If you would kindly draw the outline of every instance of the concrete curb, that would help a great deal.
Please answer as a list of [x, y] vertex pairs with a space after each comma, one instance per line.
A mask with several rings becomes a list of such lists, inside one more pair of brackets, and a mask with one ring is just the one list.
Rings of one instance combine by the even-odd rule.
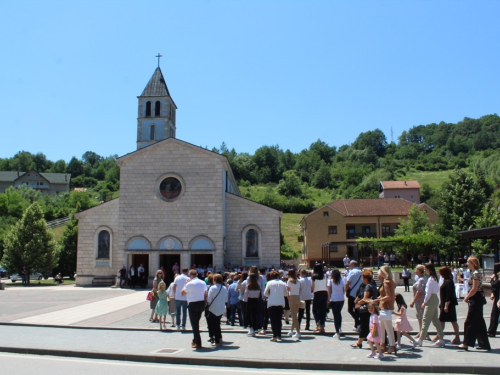
[[456, 365], [437, 365], [421, 364], [417, 365], [399, 364], [391, 364], [381, 361], [370, 363], [332, 363], [297, 361], [290, 362], [241, 359], [186, 357], [179, 356], [171, 357], [160, 355], [143, 355], [78, 351], [46, 349], [8, 347], [0, 347], [0, 352], [21, 354], [54, 356], [93, 359], [139, 362], [146, 363], [156, 363], [210, 366], [256, 368], [308, 370], [350, 371], [395, 372], [407, 373], [411, 372], [432, 373], [490, 374], [499, 374], [499, 366], [466, 364]]
[[[0, 322], [0, 326], [12, 326], [29, 327], [52, 328], [78, 329], [91, 330], [132, 331], [158, 331], [158, 328], [149, 328], [127, 327], [90, 326], [57, 325], [49, 324], [16, 323], [8, 322]], [[332, 336], [336, 333], [333, 331], [328, 331], [323, 334], [316, 334], [311, 331], [301, 331], [302, 336], [324, 337], [330, 335]], [[231, 330], [224, 330], [222, 327], [222, 333], [234, 333], [245, 334], [249, 331], [245, 329]], [[354, 331], [344, 331], [340, 334], [343, 336], [358, 336], [358, 333]], [[175, 329], [167, 328], [166, 332], [180, 332]], [[454, 331], [444, 331], [445, 335], [453, 335]], [[433, 331], [428, 331], [429, 335], [434, 335], [438, 333]], [[288, 333], [290, 329], [282, 329], [282, 333]], [[192, 332], [192, 329], [186, 329], [182, 332]], [[415, 335], [419, 332], [413, 331], [415, 332], [408, 332], [412, 335]], [[200, 332], [209, 332], [205, 329], [200, 329]], [[465, 332], [461, 331], [458, 333], [463, 336]], [[266, 332], [271, 333], [270, 328]]]

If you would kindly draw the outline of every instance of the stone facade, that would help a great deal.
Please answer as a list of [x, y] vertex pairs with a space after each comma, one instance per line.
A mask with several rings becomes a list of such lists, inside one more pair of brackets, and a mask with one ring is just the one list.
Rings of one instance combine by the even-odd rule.
[[[90, 285], [95, 277], [114, 276], [124, 264], [127, 268], [142, 261], [150, 279], [161, 265], [168, 271], [176, 260], [183, 267], [189, 267], [194, 263], [211, 264], [220, 270], [225, 264], [269, 266], [280, 262], [280, 224], [281, 212], [241, 198], [226, 157], [173, 138], [169, 138], [117, 159], [120, 169], [120, 198], [78, 214], [79, 223], [77, 285]], [[112, 236], [109, 266], [102, 259], [96, 260], [98, 232], [103, 228], [111, 232]], [[164, 200], [159, 191], [160, 182], [172, 176], [181, 182], [182, 190], [178, 197], [170, 201]], [[245, 258], [246, 234], [247, 229], [256, 229], [259, 246], [258, 257]], [[173, 245], [169, 250], [167, 243]]]

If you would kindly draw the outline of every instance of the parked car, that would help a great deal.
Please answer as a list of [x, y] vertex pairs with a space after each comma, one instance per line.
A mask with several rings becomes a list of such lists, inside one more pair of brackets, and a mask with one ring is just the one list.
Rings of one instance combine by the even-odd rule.
[[4, 278], [8, 277], [8, 272], [4, 267], [0, 266], [0, 278]]
[[[40, 273], [35, 272], [30, 275], [30, 280], [39, 280], [39, 281], [43, 279], [43, 275]], [[22, 276], [16, 273], [11, 275], [11, 281], [14, 282], [22, 280]]]

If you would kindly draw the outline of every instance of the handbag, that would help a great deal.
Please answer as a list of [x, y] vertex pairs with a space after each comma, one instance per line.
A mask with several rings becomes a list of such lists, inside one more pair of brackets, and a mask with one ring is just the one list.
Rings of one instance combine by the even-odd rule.
[[216, 299], [220, 293], [220, 292], [222, 289], [222, 284], [221, 287], [218, 292], [216, 296], [214, 298], [211, 303], [206, 305], [205, 308], [204, 314], [207, 319], [210, 316], [211, 312], [210, 313], [209, 308], [211, 305]]
[[363, 304], [363, 306], [362, 304], [358, 310], [359, 315], [360, 314], [364, 314], [369, 313], [368, 308], [368, 304]]
[[148, 292], [146, 300], [151, 301], [155, 300], [154, 299], [154, 293], [155, 292], [152, 291]]

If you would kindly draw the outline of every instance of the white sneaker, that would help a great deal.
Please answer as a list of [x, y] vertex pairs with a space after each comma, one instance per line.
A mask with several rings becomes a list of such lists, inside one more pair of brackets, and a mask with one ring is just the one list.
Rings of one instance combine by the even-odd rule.
[[293, 336], [293, 338], [300, 339], [301, 338], [301, 334], [298, 332], [296, 332]]
[[341, 340], [340, 339], [340, 335], [341, 334], [337, 333], [335, 335], [334, 333], [333, 339]]
[[401, 346], [396, 344], [395, 346], [396, 350], [401, 350]]
[[383, 359], [385, 358], [384, 354], [380, 354], [382, 353], [378, 354], [373, 358], [378, 359]]
[[444, 347], [445, 345], [445, 344], [444, 340], [440, 339], [439, 339], [433, 344], [431, 345], [434, 347]]
[[249, 328], [251, 329], [248, 331], [247, 335], [251, 336], [255, 336], [255, 332], [253, 328]]
[[290, 330], [287, 334], [287, 336], [292, 337], [293, 336], [293, 332], [291, 331]]
[[177, 331], [180, 331], [180, 326], [175, 327], [177, 328]]
[[414, 341], [413, 344], [413, 348], [416, 348], [418, 345], [418, 347], [422, 347], [422, 340], [418, 339]]

